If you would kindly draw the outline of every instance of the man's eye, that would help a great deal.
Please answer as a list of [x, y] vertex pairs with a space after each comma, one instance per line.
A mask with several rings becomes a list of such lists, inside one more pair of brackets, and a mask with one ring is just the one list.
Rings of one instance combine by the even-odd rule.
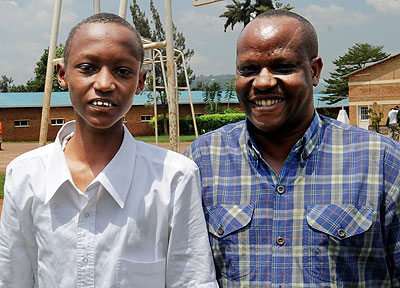
[[133, 73], [131, 69], [125, 68], [118, 68], [116, 71], [116, 73], [122, 76], [127, 76]]
[[80, 64], [79, 66], [78, 64], [78, 69], [79, 69], [84, 72], [86, 73], [95, 71], [95, 67], [91, 66], [93, 65], [87, 64]]
[[260, 70], [255, 67], [240, 67], [238, 70], [241, 75], [246, 77], [247, 76], [253, 76], [258, 74]]
[[273, 68], [273, 70], [279, 73], [284, 73], [282, 74], [290, 73], [294, 72], [296, 70], [296, 66], [291, 64], [281, 64], [283, 65], [279, 65]]

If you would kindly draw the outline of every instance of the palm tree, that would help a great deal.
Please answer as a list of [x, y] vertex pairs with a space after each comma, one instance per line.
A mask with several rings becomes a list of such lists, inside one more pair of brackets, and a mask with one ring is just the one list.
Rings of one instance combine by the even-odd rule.
[[226, 5], [227, 11], [223, 13], [220, 17], [225, 17], [227, 19], [224, 25], [224, 32], [230, 25], [232, 30], [235, 24], [243, 22], [244, 26], [245, 26], [254, 18], [258, 15], [271, 9], [285, 9], [289, 10], [294, 8], [288, 4], [285, 6], [279, 1], [275, 1], [275, 7], [271, 0], [256, 0], [253, 5], [251, 0], [245, 0], [243, 3], [239, 0], [232, 0], [233, 4]]

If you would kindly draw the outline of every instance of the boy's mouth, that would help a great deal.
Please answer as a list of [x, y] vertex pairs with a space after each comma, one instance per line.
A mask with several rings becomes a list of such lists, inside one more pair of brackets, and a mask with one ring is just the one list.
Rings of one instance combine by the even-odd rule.
[[92, 106], [106, 107], [110, 107], [115, 106], [112, 103], [106, 100], [97, 100], [89, 102], [89, 104], [94, 105]]

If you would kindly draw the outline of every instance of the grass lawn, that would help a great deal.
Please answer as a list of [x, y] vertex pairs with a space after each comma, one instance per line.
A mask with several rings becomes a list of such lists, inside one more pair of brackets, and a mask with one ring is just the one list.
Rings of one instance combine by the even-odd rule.
[[4, 188], [5, 174], [0, 174], [0, 198], [3, 198], [4, 196]]
[[[193, 142], [195, 139], [195, 135], [182, 135], [184, 136], [180, 136], [180, 142]], [[135, 137], [135, 139], [140, 141], [147, 142], [155, 142], [155, 136], [144, 136], [142, 137]], [[162, 135], [158, 137], [158, 142], [168, 142], [170, 141], [169, 136], [165, 135]]]

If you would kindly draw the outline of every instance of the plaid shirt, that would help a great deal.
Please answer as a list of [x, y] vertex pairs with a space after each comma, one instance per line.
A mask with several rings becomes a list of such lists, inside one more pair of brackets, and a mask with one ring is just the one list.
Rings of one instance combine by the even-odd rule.
[[349, 126], [316, 114], [308, 130], [292, 149], [278, 176], [262, 158], [248, 132], [245, 121], [223, 127], [196, 140], [185, 153], [196, 162], [201, 171], [203, 204], [220, 287], [400, 287], [400, 145], [388, 138], [353, 126]]

